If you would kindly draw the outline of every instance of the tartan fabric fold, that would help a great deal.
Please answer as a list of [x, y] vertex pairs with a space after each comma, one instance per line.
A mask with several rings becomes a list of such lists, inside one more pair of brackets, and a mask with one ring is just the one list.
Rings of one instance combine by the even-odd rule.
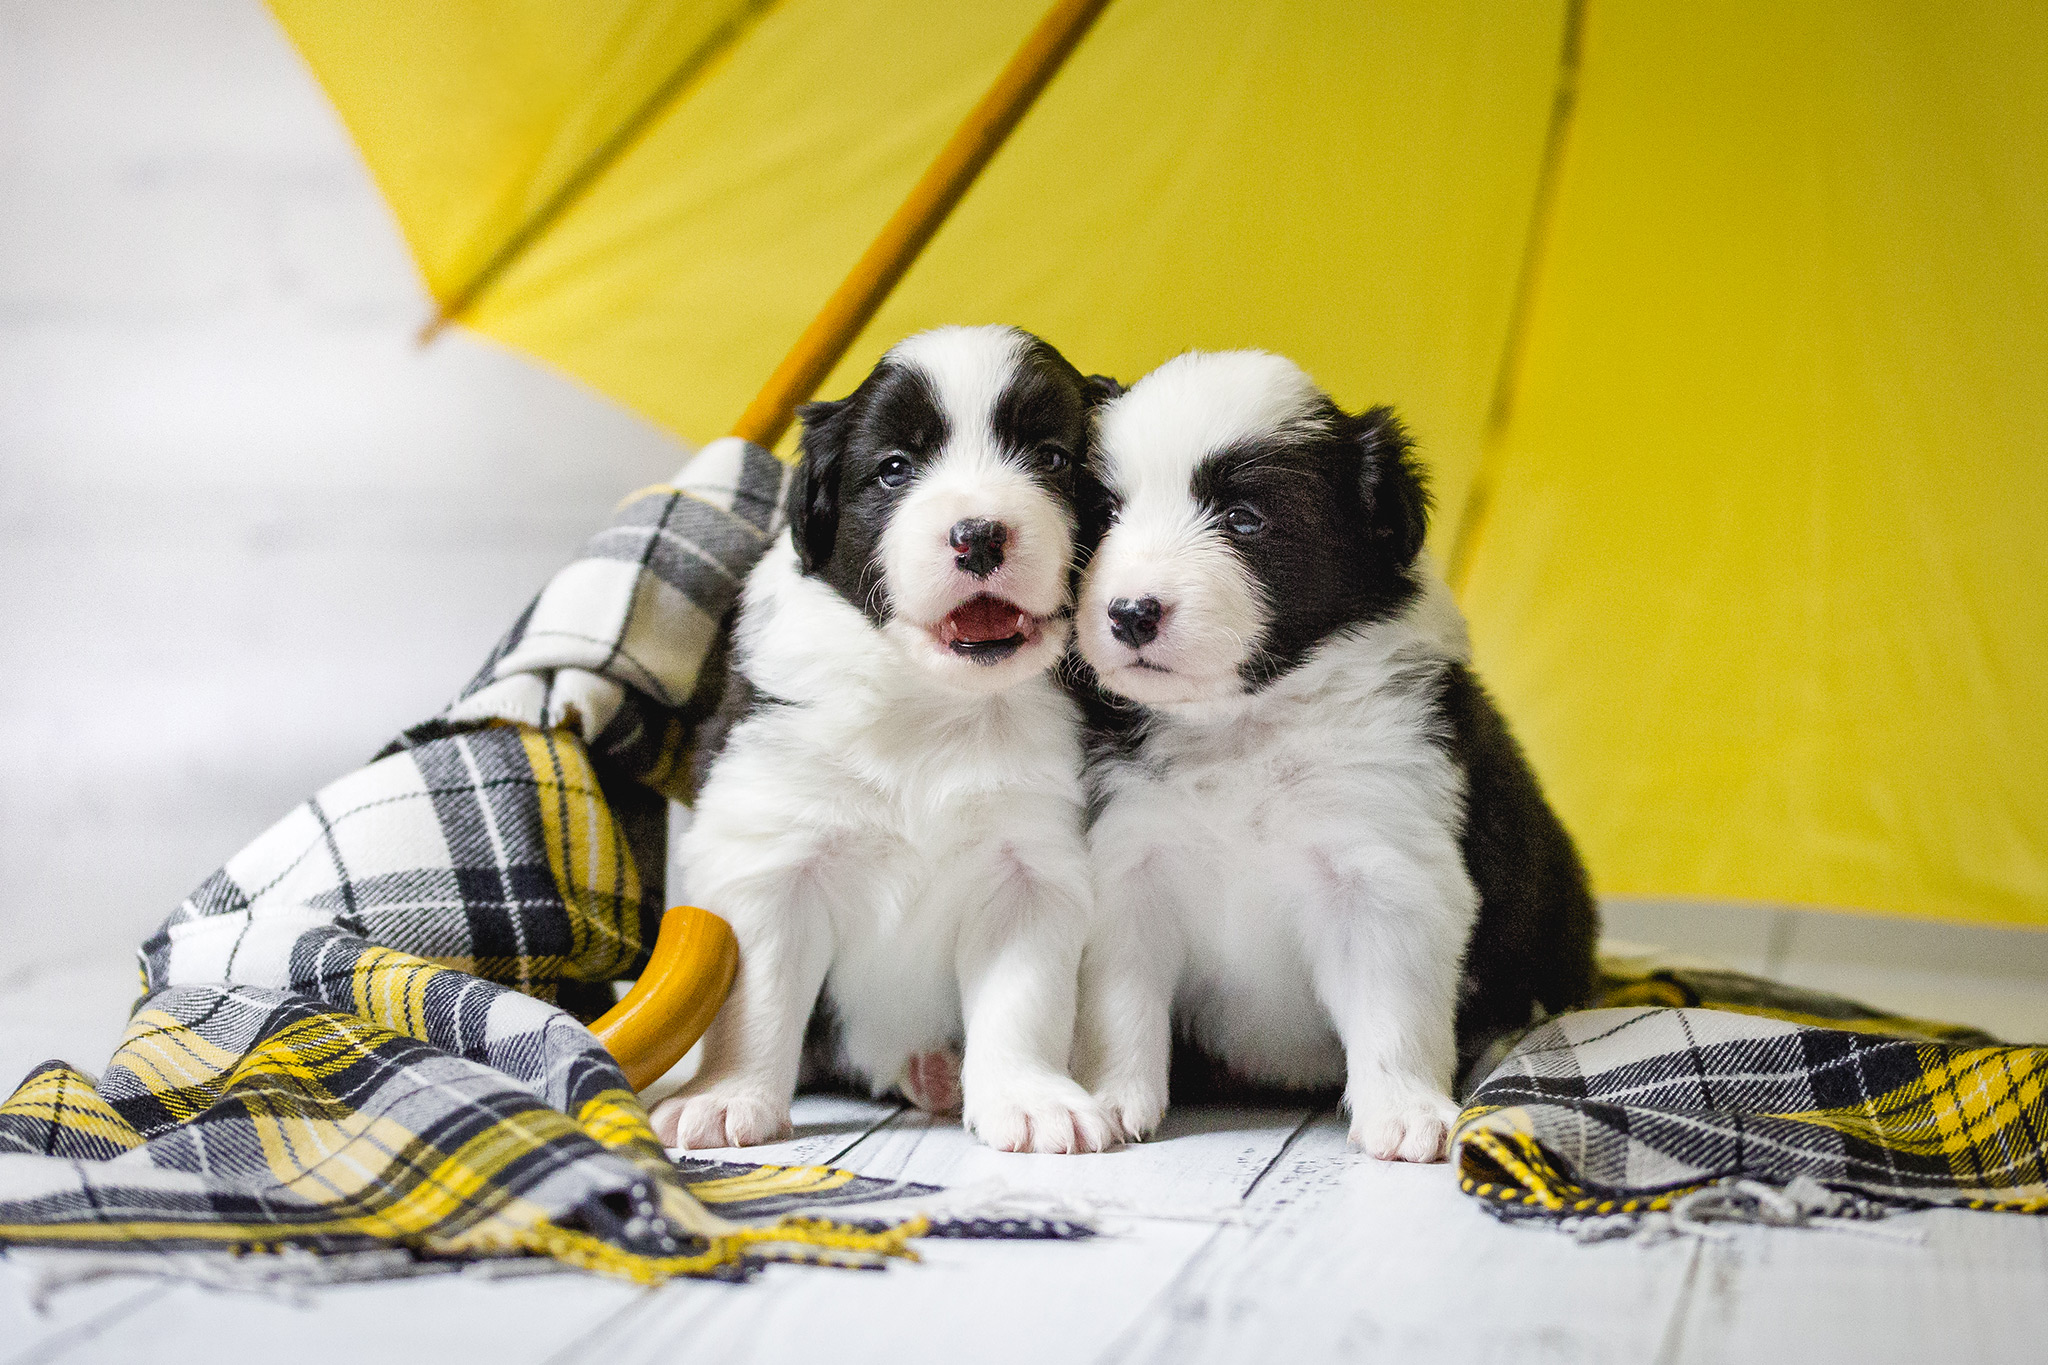
[[1941, 1206], [2048, 1214], [2048, 1048], [2002, 1046], [1976, 1030], [1885, 1014], [1846, 1000], [1725, 971], [1639, 959], [1605, 962], [1603, 1007], [1566, 1014], [1538, 1025], [1516, 1041], [1469, 1097], [1452, 1140], [1462, 1188], [1500, 1217], [1575, 1225], [1598, 1219], [1636, 1220], [1682, 1208], [1693, 1197], [1745, 1182], [1831, 1191], [1868, 1210]]
[[[641, 491], [544, 590], [454, 705], [288, 814], [204, 881], [141, 948], [144, 994], [111, 1065], [97, 1082], [60, 1062], [38, 1069], [0, 1109], [0, 1244], [156, 1251], [407, 1248], [416, 1259], [534, 1254], [647, 1282], [681, 1274], [732, 1276], [770, 1259], [865, 1264], [900, 1254], [921, 1223], [880, 1229], [791, 1216], [753, 1223], [711, 1213], [658, 1145], [640, 1102], [584, 1021], [610, 1005], [612, 983], [641, 969], [662, 913], [667, 798], [689, 795], [690, 749], [714, 703], [723, 631], [743, 578], [775, 530], [786, 471], [767, 451], [731, 439], [706, 448], [674, 484]], [[841, 1180], [811, 1180], [806, 1207], [832, 1204]], [[708, 1180], [721, 1196], [734, 1188], [730, 1173]]]

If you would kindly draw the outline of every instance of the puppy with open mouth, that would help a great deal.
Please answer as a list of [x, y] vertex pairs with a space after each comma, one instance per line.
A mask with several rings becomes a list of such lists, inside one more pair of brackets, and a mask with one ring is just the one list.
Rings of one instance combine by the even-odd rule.
[[728, 919], [741, 945], [736, 986], [707, 1035], [699, 1075], [653, 1114], [663, 1139], [685, 1148], [755, 1144], [783, 1135], [803, 1067], [880, 1092], [893, 1086], [934, 1111], [961, 1106], [967, 1126], [996, 1148], [1049, 1152], [1101, 1150], [1113, 1135], [1095, 1101], [1067, 1075], [1078, 965], [1090, 911], [1079, 712], [1050, 671], [1068, 647], [1080, 511], [1074, 481], [1089, 444], [1091, 411], [1110, 386], [1084, 378], [1046, 343], [1009, 327], [951, 328], [924, 333], [896, 345], [849, 398], [805, 407], [800, 462], [788, 503], [790, 531], [748, 577], [735, 623], [732, 674], [693, 824], [678, 848], [689, 898]]
[[1343, 1087], [1354, 1144], [1379, 1157], [1429, 1162], [1444, 1154], [1460, 1046], [1582, 1001], [1592, 986], [1596, 917], [1578, 856], [1499, 714], [1472, 674], [1464, 619], [1422, 550], [1428, 501], [1405, 434], [1388, 409], [1346, 415], [1291, 362], [1262, 352], [1181, 355], [1099, 411], [1096, 463], [1114, 518], [1089, 566], [1079, 607], [1078, 649], [1110, 695], [1094, 708], [1089, 775], [1097, 923], [1084, 959], [1076, 1070], [1126, 1136], [1142, 1136], [1165, 1108], [1173, 1024], [1210, 1059], [1253, 1083], [1293, 1088]]

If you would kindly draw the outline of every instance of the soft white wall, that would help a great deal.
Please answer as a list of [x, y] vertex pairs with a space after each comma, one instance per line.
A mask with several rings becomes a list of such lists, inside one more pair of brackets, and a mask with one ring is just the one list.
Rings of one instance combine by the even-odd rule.
[[125, 954], [218, 862], [310, 790], [362, 761], [404, 724], [433, 712], [467, 676], [533, 591], [626, 490], [668, 475], [683, 452], [670, 438], [542, 367], [455, 334], [422, 352], [412, 338], [428, 307], [393, 225], [325, 99], [257, 0], [0, 0], [0, 756], [0, 981], [88, 955]]

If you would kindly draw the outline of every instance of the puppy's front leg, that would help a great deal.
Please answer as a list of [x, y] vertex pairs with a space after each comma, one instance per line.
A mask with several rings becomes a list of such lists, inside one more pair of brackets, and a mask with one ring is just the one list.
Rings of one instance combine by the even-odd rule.
[[980, 875], [996, 880], [995, 894], [962, 927], [957, 956], [966, 1034], [961, 1076], [965, 1125], [990, 1146], [1009, 1151], [1090, 1152], [1103, 1150], [1114, 1140], [1111, 1126], [1094, 1100], [1064, 1072], [1073, 1037], [1077, 975], [1087, 912], [1085, 876], [1078, 871], [1062, 885], [1033, 871], [1021, 858], [1010, 852], [999, 866]]
[[1456, 990], [1463, 951], [1478, 899], [1453, 846], [1419, 862], [1371, 851], [1342, 867], [1321, 859], [1330, 896], [1308, 927], [1313, 981], [1347, 1053], [1345, 1103], [1351, 1114], [1350, 1142], [1378, 1159], [1424, 1162], [1441, 1161], [1458, 1108], [1451, 1095], [1456, 1061], [1455, 1028]]
[[656, 1106], [651, 1115], [656, 1133], [666, 1145], [687, 1148], [747, 1146], [776, 1140], [788, 1133], [806, 1026], [831, 962], [833, 940], [828, 916], [794, 896], [771, 896], [761, 900], [731, 894], [704, 898], [725, 910], [739, 943], [739, 964], [732, 991], [705, 1036], [703, 1060], [698, 1073], [682, 1092]]
[[1171, 1052], [1171, 1008], [1183, 956], [1178, 936], [1148, 892], [1142, 875], [1097, 884], [1096, 923], [1082, 956], [1074, 1050], [1074, 1077], [1089, 1090], [1124, 1140], [1142, 1140], [1159, 1124], [1167, 1105]]

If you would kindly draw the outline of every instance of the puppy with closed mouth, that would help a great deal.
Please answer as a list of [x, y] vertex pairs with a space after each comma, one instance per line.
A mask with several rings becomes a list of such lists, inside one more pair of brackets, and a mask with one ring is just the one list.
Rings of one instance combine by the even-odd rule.
[[728, 919], [740, 943], [740, 966], [732, 993], [708, 1033], [699, 1075], [653, 1114], [663, 1139], [683, 1148], [756, 1144], [784, 1135], [803, 1067], [880, 1092], [893, 1086], [935, 1111], [959, 1105], [975, 1134], [997, 1148], [1046, 1152], [1100, 1151], [1114, 1136], [1098, 1105], [1068, 1075], [1078, 965], [1090, 912], [1079, 711], [1050, 671], [1069, 645], [1080, 513], [1074, 484], [1105, 382], [1088, 381], [1044, 342], [1010, 327], [952, 328], [919, 334], [895, 346], [849, 398], [804, 407], [800, 462], [788, 500], [789, 533], [749, 575], [734, 626], [732, 672], [692, 825], [678, 848], [689, 898]]
[[1423, 551], [1428, 499], [1404, 431], [1387, 408], [1346, 415], [1292, 362], [1261, 352], [1183, 354], [1100, 410], [1095, 463], [1114, 517], [1087, 571], [1078, 611], [1077, 647], [1107, 694], [1094, 707], [1089, 775], [1097, 922], [1085, 956], [1075, 1070], [1127, 1137], [1150, 1131], [1165, 1109], [1173, 1024], [1209, 1058], [1251, 1083], [1293, 1088], [1343, 1087], [1353, 1144], [1382, 1159], [1439, 1160], [1458, 1108], [1451, 1097], [1461, 1044], [1580, 1003], [1592, 988], [1596, 917], [1578, 856], [1502, 719], [1472, 674], [1464, 619]]

